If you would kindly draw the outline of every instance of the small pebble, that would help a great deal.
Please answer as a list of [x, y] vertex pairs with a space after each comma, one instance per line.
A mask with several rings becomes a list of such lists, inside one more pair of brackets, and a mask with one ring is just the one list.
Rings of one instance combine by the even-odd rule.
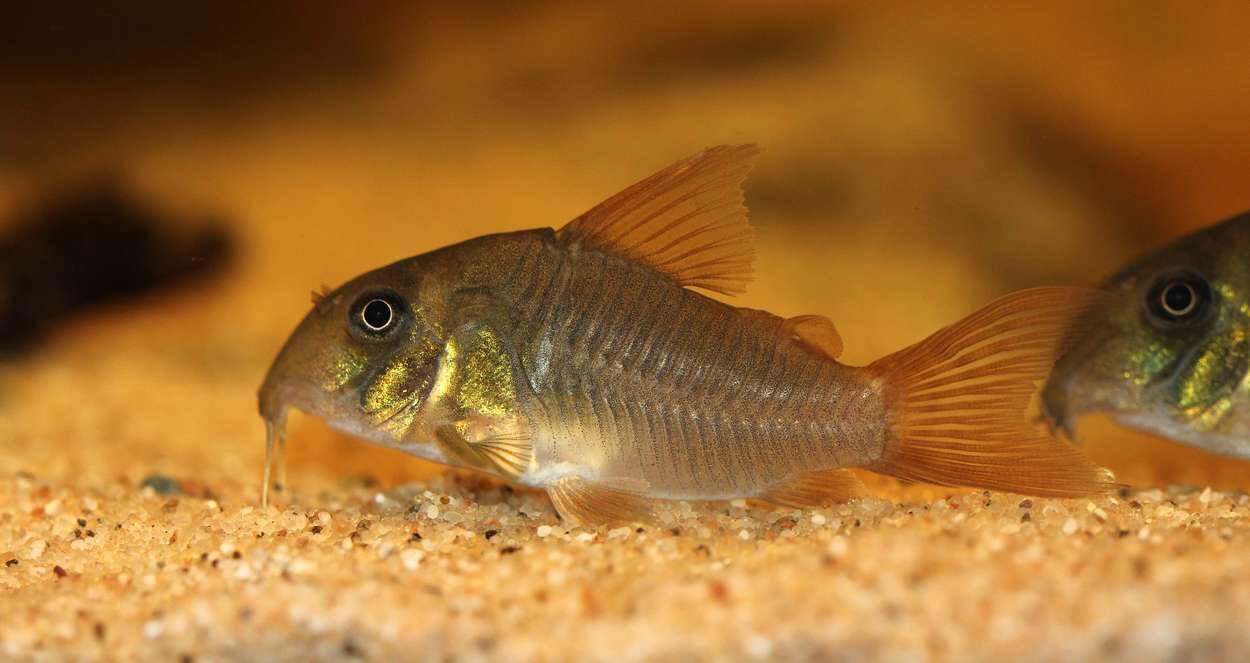
[[47, 548], [47, 542], [41, 539], [31, 543], [28, 549], [28, 557], [33, 560], [39, 559]]
[[416, 570], [425, 555], [423, 550], [409, 548], [400, 553], [400, 558], [403, 565], [408, 571]]
[[145, 623], [143, 627], [143, 633], [145, 637], [151, 640], [159, 638], [163, 632], [163, 626], [158, 620], [152, 620]]
[[773, 645], [771, 639], [759, 634], [752, 634], [747, 639], [746, 644], [747, 652], [752, 658], [761, 659], [766, 659], [770, 657], [773, 651]]

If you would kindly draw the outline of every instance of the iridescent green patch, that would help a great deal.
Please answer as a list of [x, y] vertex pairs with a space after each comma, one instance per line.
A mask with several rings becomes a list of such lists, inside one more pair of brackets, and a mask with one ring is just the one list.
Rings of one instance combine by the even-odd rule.
[[1176, 357], [1175, 350], [1159, 339], [1152, 336], [1143, 336], [1140, 342], [1133, 344], [1128, 353], [1124, 376], [1125, 381], [1141, 389], [1146, 387], [1175, 361]]
[[465, 350], [454, 394], [456, 403], [462, 412], [470, 412], [488, 416], [499, 416], [514, 413], [517, 399], [511, 359], [501, 339], [491, 327], [483, 326], [476, 329], [463, 342]]
[[353, 346], [344, 346], [337, 349], [333, 360], [328, 366], [324, 373], [323, 388], [327, 391], [333, 392], [339, 390], [357, 378], [366, 369], [368, 362], [368, 356], [361, 350]]
[[1250, 366], [1250, 340], [1244, 328], [1239, 326], [1226, 329], [1208, 339], [1184, 369], [1177, 374], [1175, 385], [1176, 406], [1184, 417], [1198, 430], [1210, 430], [1216, 427], [1231, 406], [1231, 400]]
[[376, 374], [361, 395], [361, 404], [363, 411], [378, 420], [388, 419], [404, 408], [416, 410], [432, 386], [440, 349], [432, 343], [422, 342], [410, 352], [398, 357]]

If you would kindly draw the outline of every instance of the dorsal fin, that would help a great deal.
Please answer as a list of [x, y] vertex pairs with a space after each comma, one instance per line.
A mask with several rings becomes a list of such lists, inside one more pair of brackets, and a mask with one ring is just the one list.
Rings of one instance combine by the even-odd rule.
[[759, 151], [755, 145], [717, 146], [677, 162], [614, 195], [565, 225], [557, 234], [565, 242], [631, 259], [658, 270], [683, 285], [728, 294], [743, 292], [752, 275], [753, 235], [741, 186], [749, 170], [751, 157]]

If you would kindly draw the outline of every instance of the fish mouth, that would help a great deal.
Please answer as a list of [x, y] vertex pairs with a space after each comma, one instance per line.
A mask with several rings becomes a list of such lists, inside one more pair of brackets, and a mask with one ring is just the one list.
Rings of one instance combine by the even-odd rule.
[[265, 456], [262, 475], [261, 498], [262, 509], [269, 506], [271, 492], [283, 493], [287, 488], [286, 451], [288, 416], [292, 408], [316, 416], [321, 416], [318, 408], [314, 407], [307, 397], [308, 389], [285, 383], [280, 384], [267, 380], [258, 393], [258, 409], [265, 426]]
[[292, 406], [301, 409], [298, 402], [300, 394], [309, 388], [305, 386], [291, 384], [290, 378], [285, 378], [275, 369], [271, 368], [257, 393], [257, 402], [259, 415], [267, 422], [273, 422], [285, 426], [288, 411]]
[[399, 448], [423, 457], [429, 457], [430, 453], [418, 453], [410, 449], [413, 445], [404, 439], [394, 437], [386, 428], [386, 424], [407, 416], [417, 418], [414, 412], [421, 404], [420, 399], [412, 398], [391, 410], [370, 419], [354, 416], [358, 408], [357, 384], [359, 380], [336, 392], [328, 393], [321, 391], [311, 382], [265, 382], [258, 395], [258, 409], [265, 426], [265, 454], [261, 491], [261, 507], [268, 507], [272, 493], [284, 493], [287, 485], [286, 460], [288, 417], [291, 410], [298, 410], [306, 415], [319, 419], [334, 430], [384, 446]]
[[1040, 417], [1047, 426], [1051, 436], [1056, 437], [1062, 436], [1070, 441], [1076, 441], [1076, 414], [1071, 410], [1068, 392], [1068, 386], [1065, 379], [1064, 384], [1048, 382], [1042, 393], [1040, 401]]
[[1041, 414], [1040, 420], [1046, 424], [1050, 436], [1075, 441], [1075, 426], [1074, 419], [1064, 414], [1057, 414], [1044, 410]]
[[1048, 381], [1044, 387], [1039, 400], [1040, 418], [1046, 423], [1052, 436], [1061, 436], [1072, 442], [1077, 442], [1077, 423], [1080, 418], [1090, 414], [1105, 414], [1121, 424], [1134, 428], [1142, 428], [1141, 421], [1154, 416], [1152, 403], [1161, 401], [1162, 396], [1156, 396], [1170, 381], [1170, 374], [1157, 375], [1140, 393], [1131, 392], [1126, 385], [1113, 379], [1095, 379], [1088, 375], [1077, 373]]
[[[1065, 341], [1071, 344], [1055, 363], [1039, 395], [1040, 418], [1046, 423], [1052, 436], [1063, 437], [1072, 442], [1077, 442], [1077, 421], [1084, 414], [1115, 410], [1122, 386], [1103, 360], [1115, 338], [1115, 331], [1093, 326], [1100, 308], [1092, 308], [1069, 331], [1070, 336]], [[1112, 295], [1106, 294], [1107, 300], [1098, 300], [1104, 306]]]
[[1050, 379], [1044, 386], [1039, 399], [1040, 418], [1047, 426], [1052, 436], [1064, 438], [1071, 442], [1078, 442], [1077, 429], [1078, 420], [1085, 415], [1103, 412], [1119, 415], [1125, 410], [1117, 405], [1117, 395], [1122, 385], [1101, 382], [1091, 383], [1087, 377], [1078, 373]]
[[264, 423], [266, 432], [265, 455], [262, 477], [261, 496], [261, 507], [267, 509], [270, 499], [270, 491], [273, 484], [273, 470], [276, 456], [278, 463], [280, 476], [278, 480], [277, 493], [285, 489], [285, 450], [286, 432], [291, 393], [290, 389], [277, 386], [272, 377], [272, 372], [266, 379], [258, 393], [258, 409]]

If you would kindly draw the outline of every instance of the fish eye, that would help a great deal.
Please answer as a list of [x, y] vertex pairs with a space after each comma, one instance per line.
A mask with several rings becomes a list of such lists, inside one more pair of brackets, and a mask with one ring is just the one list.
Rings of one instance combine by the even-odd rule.
[[1193, 311], [1197, 305], [1197, 295], [1194, 289], [1190, 284], [1182, 282], [1170, 283], [1161, 294], [1161, 306], [1168, 314], [1174, 317], [1184, 317]]
[[401, 323], [405, 308], [403, 300], [393, 292], [367, 292], [358, 298], [350, 309], [349, 318], [350, 327], [367, 337], [374, 338], [385, 336]]
[[1148, 292], [1146, 302], [1148, 311], [1153, 319], [1172, 324], [1189, 322], [1200, 318], [1205, 313], [1211, 300], [1211, 290], [1205, 279], [1196, 275], [1188, 274], [1168, 276], [1159, 280]]
[[361, 319], [365, 327], [371, 331], [378, 332], [384, 331], [392, 322], [394, 318], [394, 312], [392, 307], [389, 303], [382, 299], [373, 299], [365, 305], [361, 312]]

